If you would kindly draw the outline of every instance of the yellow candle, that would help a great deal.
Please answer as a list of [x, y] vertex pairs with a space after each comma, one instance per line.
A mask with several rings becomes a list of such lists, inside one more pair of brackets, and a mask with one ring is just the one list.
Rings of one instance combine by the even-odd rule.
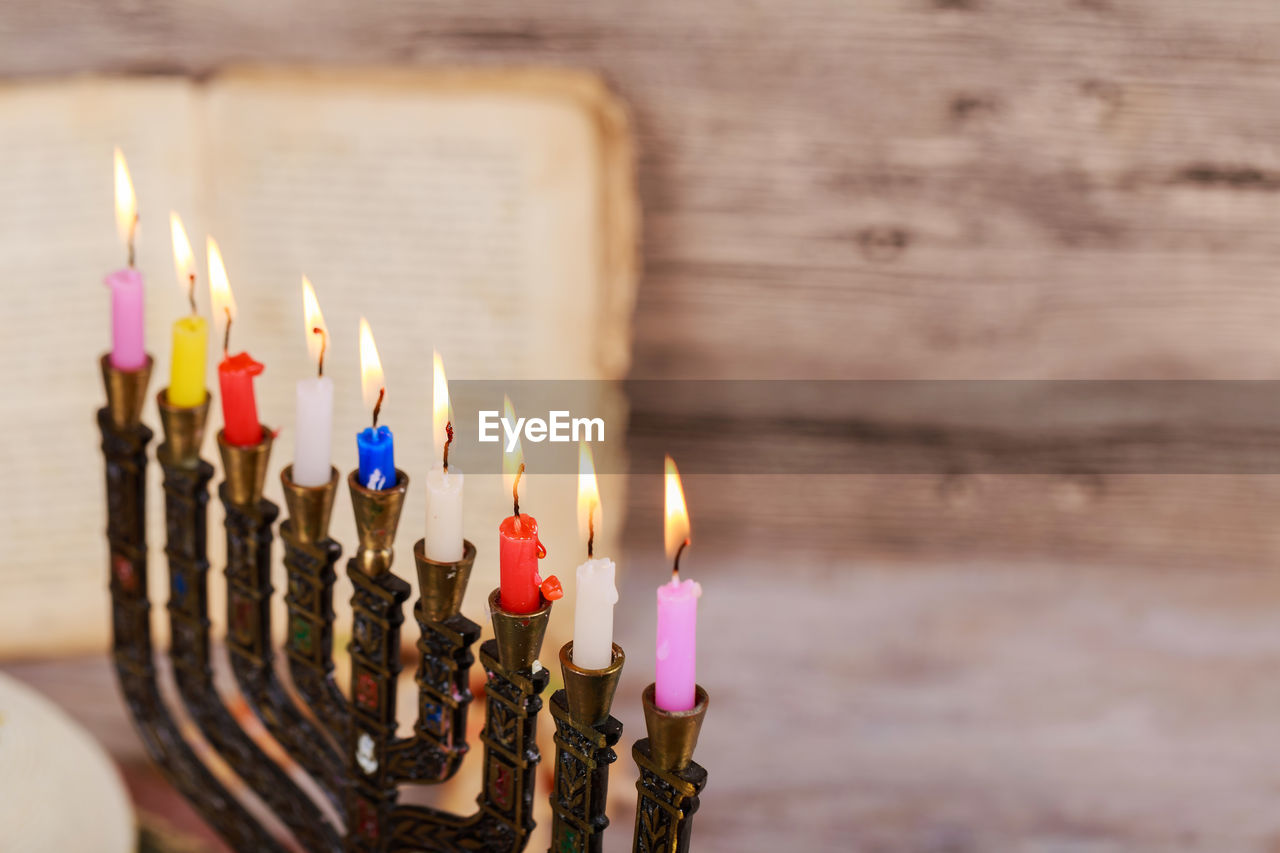
[[206, 394], [205, 375], [208, 331], [205, 319], [198, 316], [187, 316], [175, 321], [172, 331], [172, 353], [168, 400], [171, 405], [179, 407], [194, 407], [204, 402]]
[[176, 213], [171, 213], [171, 226], [174, 251], [175, 269], [179, 283], [186, 291], [190, 302], [191, 314], [176, 321], [173, 326], [170, 379], [167, 391], [169, 404], [179, 407], [193, 407], [204, 403], [206, 395], [205, 377], [208, 331], [206, 321], [197, 314], [194, 296], [195, 278], [194, 261], [185, 231]]

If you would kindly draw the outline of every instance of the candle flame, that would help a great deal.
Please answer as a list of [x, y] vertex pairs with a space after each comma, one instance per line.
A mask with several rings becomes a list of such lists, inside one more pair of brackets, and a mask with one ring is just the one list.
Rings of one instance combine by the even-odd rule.
[[665, 522], [664, 527], [666, 556], [670, 559], [675, 559], [682, 547], [688, 542], [690, 534], [690, 523], [679, 473], [671, 456], [665, 456]]
[[[524, 455], [520, 441], [517, 437], [513, 451], [508, 452], [505, 427], [501, 441], [503, 449], [503, 462], [502, 466], [504, 489], [511, 492], [516, 486], [516, 479], [519, 472], [524, 463]], [[503, 419], [513, 430], [517, 420], [510, 398], [504, 395], [504, 412]]]
[[586, 442], [580, 442], [578, 490], [578, 524], [580, 535], [587, 541], [590, 557], [595, 533], [600, 528], [601, 508], [598, 486], [591, 449]]
[[114, 154], [115, 211], [118, 230], [122, 243], [127, 247], [131, 247], [137, 220], [137, 204], [133, 185], [125, 159], [121, 150], [116, 146]]
[[236, 316], [236, 306], [221, 253], [215, 240], [210, 235], [207, 239], [207, 255], [211, 300], [214, 324], [223, 324], [224, 340], [226, 336], [226, 325]]
[[309, 357], [320, 366], [323, 357], [328, 331], [312, 284], [304, 274], [301, 280], [302, 286], [304, 317], [304, 330]]
[[366, 408], [372, 411], [380, 402], [381, 394], [386, 387], [381, 363], [370, 326], [366, 318], [361, 317], [359, 325], [362, 399]]
[[432, 433], [435, 458], [441, 459], [445, 458], [445, 450], [448, 440], [447, 429], [451, 421], [450, 402], [447, 381], [442, 359], [438, 351], [433, 351]]
[[171, 211], [170, 218], [175, 271], [179, 285], [188, 296], [192, 303], [192, 312], [195, 313], [194, 302], [193, 284], [196, 273], [195, 261], [189, 240], [180, 218], [176, 212]]

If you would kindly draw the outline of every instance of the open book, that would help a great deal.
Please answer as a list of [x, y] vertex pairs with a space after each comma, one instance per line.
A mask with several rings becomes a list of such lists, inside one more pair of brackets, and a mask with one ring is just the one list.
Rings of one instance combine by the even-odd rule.
[[[170, 324], [188, 309], [174, 270], [167, 217], [176, 210], [198, 250], [200, 308], [209, 314], [202, 238], [211, 233], [221, 246], [238, 307], [231, 351], [246, 350], [268, 367], [257, 383], [260, 417], [282, 431], [273, 448], [267, 496], [283, 506], [277, 472], [291, 461], [295, 382], [315, 371], [306, 352], [299, 276], [313, 280], [332, 336], [325, 372], [336, 381], [334, 463], [344, 475], [355, 463], [354, 435], [370, 419], [360, 400], [356, 325], [363, 314], [373, 326], [388, 386], [381, 419], [397, 432], [397, 462], [412, 478], [397, 541], [401, 576], [413, 578], [411, 543], [423, 534], [424, 476], [430, 464], [431, 352], [441, 351], [451, 379], [620, 379], [627, 367], [635, 273], [636, 217], [632, 156], [625, 114], [596, 78], [583, 73], [546, 71], [411, 72], [250, 70], [195, 83], [184, 78], [86, 79], [17, 83], [0, 89], [0, 259], [7, 282], [0, 352], [7, 376], [0, 411], [5, 490], [0, 507], [0, 655], [105, 649], [109, 636], [103, 474], [93, 413], [104, 401], [96, 359], [109, 345], [109, 300], [101, 279], [125, 260], [113, 223], [111, 151], [118, 144], [128, 159], [139, 203], [138, 266], [146, 277], [147, 345], [155, 359], [151, 395], [168, 383]], [[483, 599], [496, 582], [497, 523], [511, 509], [497, 474], [468, 475], [464, 532], [480, 549], [464, 612], [483, 622]], [[539, 518], [550, 556], [547, 570], [569, 580], [581, 556], [571, 475], [540, 478], [530, 470], [524, 505]], [[153, 458], [149, 503], [152, 603], [167, 601], [160, 472]], [[222, 510], [215, 496], [209, 507], [214, 625], [224, 620]], [[344, 482], [335, 505], [332, 531], [349, 556], [356, 539]], [[620, 531], [624, 482], [609, 476], [600, 484], [611, 521], [602, 538]], [[214, 400], [203, 455], [218, 464], [212, 438], [222, 421]], [[209, 384], [214, 387], [220, 341], [210, 341]], [[600, 403], [625, 423], [621, 395]], [[143, 418], [159, 430], [153, 401]], [[350, 596], [341, 570], [336, 599]]]

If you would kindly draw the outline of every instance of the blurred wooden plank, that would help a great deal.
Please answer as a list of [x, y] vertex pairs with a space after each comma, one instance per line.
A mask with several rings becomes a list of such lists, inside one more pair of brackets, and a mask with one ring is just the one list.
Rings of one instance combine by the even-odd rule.
[[[1280, 360], [1280, 304], [1272, 281], [1280, 260], [1280, 114], [1262, 107], [1280, 97], [1280, 6], [1262, 0], [1177, 5], [1155, 0], [1034, 5], [1008, 0], [951, 0], [697, 4], [663, 0], [642, 4], [455, 0], [423, 5], [184, 0], [170, 4], [112, 0], [91, 6], [53, 0], [0, 12], [0, 76], [17, 77], [93, 71], [205, 75], [237, 63], [583, 66], [600, 70], [633, 110], [645, 224], [633, 375], [654, 377], [1272, 377]], [[1278, 556], [1270, 526], [1280, 507], [1269, 481], [1129, 480], [1088, 484], [941, 479], [893, 482], [869, 477], [789, 486], [749, 482], [702, 500], [703, 532], [741, 527], [758, 540], [780, 506], [794, 507], [780, 533], [829, 552], [855, 537], [874, 555], [1059, 553], [1093, 561], [1253, 563]]]
[[1231, 0], [1205, 8], [1152, 1], [1029, 8], [1012, 0], [770, 4], [596, 3], [592, 4], [469, 2], [379, 5], [222, 2], [76, 4], [56, 1], [4, 12], [0, 73], [12, 76], [89, 71], [209, 73], [233, 63], [579, 65], [601, 70], [635, 111], [646, 222], [646, 276], [637, 316], [637, 374], [707, 376], [1268, 376], [1280, 355], [1280, 308], [1269, 283], [1280, 249], [1273, 226], [1280, 211], [1280, 116], [1257, 107], [1280, 95], [1280, 11], [1264, 0]]

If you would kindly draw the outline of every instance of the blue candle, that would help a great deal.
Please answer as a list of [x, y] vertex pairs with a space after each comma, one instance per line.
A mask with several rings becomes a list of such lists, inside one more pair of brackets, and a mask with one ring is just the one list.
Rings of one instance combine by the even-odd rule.
[[394, 457], [394, 445], [392, 432], [386, 425], [378, 426], [378, 419], [385, 392], [382, 369], [370, 327], [366, 319], [362, 317], [360, 322], [361, 387], [364, 403], [372, 409], [372, 426], [357, 433], [358, 457], [359, 461], [358, 478], [361, 485], [368, 489], [381, 490], [395, 487], [397, 480]]
[[397, 481], [394, 457], [394, 443], [392, 431], [385, 424], [375, 428], [367, 427], [357, 434], [359, 466], [359, 482], [368, 489], [379, 490], [395, 487]]

